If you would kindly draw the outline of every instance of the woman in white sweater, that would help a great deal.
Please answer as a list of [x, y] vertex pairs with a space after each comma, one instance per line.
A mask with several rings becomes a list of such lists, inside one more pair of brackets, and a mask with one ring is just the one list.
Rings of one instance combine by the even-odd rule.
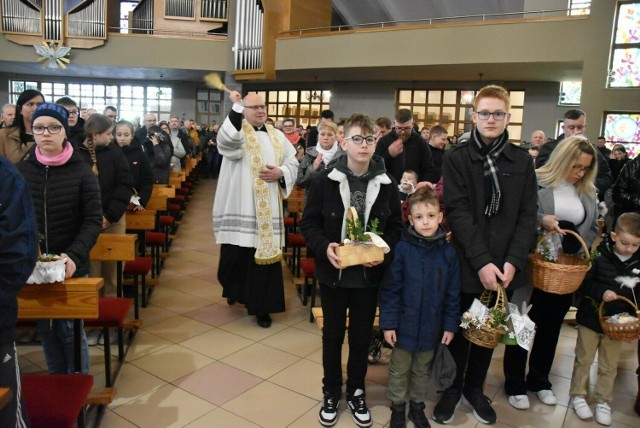
[[[597, 235], [597, 219], [598, 215], [596, 189], [594, 184], [597, 173], [597, 149], [580, 134], [563, 140], [552, 153], [548, 162], [536, 171], [539, 186], [538, 197], [538, 222], [543, 232], [567, 228], [575, 230], [590, 248]], [[573, 294], [553, 294], [534, 288], [530, 302], [533, 306], [529, 316], [535, 322], [537, 327], [535, 340], [529, 356], [529, 370], [525, 379], [527, 351], [517, 346], [507, 346], [504, 357], [505, 391], [509, 397], [509, 404], [518, 409], [529, 409], [527, 390], [534, 391], [540, 401], [548, 405], [555, 405], [557, 400], [549, 380], [549, 374], [553, 361], [561, 326], [573, 299]], [[570, 249], [567, 240], [576, 240], [568, 234], [563, 239], [564, 252], [579, 252], [581, 247], [574, 242], [574, 250]]]

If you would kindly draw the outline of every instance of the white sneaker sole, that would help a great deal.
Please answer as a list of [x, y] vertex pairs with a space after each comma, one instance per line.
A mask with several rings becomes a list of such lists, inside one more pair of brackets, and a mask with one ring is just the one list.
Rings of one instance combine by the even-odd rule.
[[486, 420], [479, 416], [479, 415], [468, 400], [464, 397], [464, 393], [462, 396], [462, 403], [466, 406], [472, 409], [474, 417], [480, 422], [484, 424], [490, 424], [490, 422]]
[[437, 420], [433, 414], [432, 416], [432, 420], [439, 424], [448, 424], [453, 421], [453, 420], [455, 416], [455, 410], [461, 402], [462, 398], [456, 403], [456, 404], [454, 407], [454, 411], [449, 419], [441, 421]]

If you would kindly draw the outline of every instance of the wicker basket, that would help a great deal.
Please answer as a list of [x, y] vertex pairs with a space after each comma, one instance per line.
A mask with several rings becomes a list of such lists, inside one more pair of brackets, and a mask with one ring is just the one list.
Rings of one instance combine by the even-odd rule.
[[638, 339], [640, 335], [640, 319], [638, 319], [638, 306], [625, 297], [618, 295], [618, 299], [623, 300], [630, 304], [634, 308], [637, 320], [626, 323], [616, 323], [608, 322], [609, 317], [603, 317], [603, 307], [606, 301], [602, 301], [599, 308], [599, 316], [600, 324], [604, 332], [610, 339], [615, 340], [632, 341]]
[[[587, 272], [590, 268], [585, 259], [577, 256], [559, 253], [557, 262], [551, 262], [544, 260], [540, 254], [535, 251], [530, 255], [531, 269], [531, 278], [534, 287], [546, 292], [556, 294], [570, 294], [577, 290], [580, 286]], [[589, 250], [584, 241], [578, 234], [570, 230], [562, 229], [563, 232], [572, 234], [581, 243], [586, 255], [589, 255]], [[558, 232], [554, 230], [543, 235], [538, 241], [536, 248], [544, 239], [553, 234]]]
[[[498, 329], [485, 326], [478, 328], [474, 326], [470, 326], [469, 328], [463, 329], [463, 335], [471, 342], [479, 346], [487, 348], [496, 348], [501, 338], [506, 332], [502, 329]], [[505, 310], [506, 304], [506, 296], [503, 288], [500, 285], [497, 290], [497, 296], [494, 308]], [[480, 297], [480, 301], [486, 306], [489, 306], [492, 299], [492, 292], [485, 289]]]

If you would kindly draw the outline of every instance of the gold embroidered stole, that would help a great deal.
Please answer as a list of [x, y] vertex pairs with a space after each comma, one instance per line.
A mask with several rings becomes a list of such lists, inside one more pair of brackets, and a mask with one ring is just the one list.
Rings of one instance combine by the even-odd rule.
[[[258, 236], [258, 244], [254, 258], [256, 264], [265, 265], [279, 262], [282, 256], [281, 249], [274, 236], [272, 219], [273, 217], [268, 183], [259, 178], [259, 173], [265, 169], [265, 163], [262, 154], [262, 148], [255, 130], [247, 121], [243, 119], [242, 126], [245, 136], [246, 146], [250, 161], [250, 169], [252, 177]], [[283, 158], [284, 148], [274, 128], [269, 125], [265, 125], [272, 145], [276, 155], [276, 166], [281, 165]], [[281, 204], [278, 208], [280, 215]]]

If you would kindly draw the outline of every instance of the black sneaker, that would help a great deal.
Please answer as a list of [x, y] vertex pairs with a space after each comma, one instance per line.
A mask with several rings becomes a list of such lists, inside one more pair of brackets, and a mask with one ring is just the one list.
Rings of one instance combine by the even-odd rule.
[[347, 404], [352, 413], [353, 419], [356, 424], [361, 427], [369, 427], [372, 425], [372, 421], [371, 416], [366, 404], [365, 395], [363, 389], [356, 389], [352, 396], [347, 397]]
[[430, 428], [430, 425], [426, 417], [424, 412], [425, 406], [423, 402], [415, 402], [412, 400], [410, 402], [408, 419], [413, 423], [415, 428]]
[[480, 422], [484, 424], [494, 424], [497, 419], [495, 411], [491, 406], [491, 400], [482, 393], [483, 390], [477, 389], [464, 393], [462, 399], [464, 404], [472, 409], [474, 417]]
[[434, 407], [432, 419], [440, 424], [448, 424], [453, 420], [455, 409], [460, 401], [462, 394], [458, 389], [450, 388], [445, 390], [437, 405]]
[[338, 411], [339, 403], [340, 399], [325, 393], [323, 403], [319, 413], [319, 422], [324, 426], [332, 426], [336, 424], [338, 415]]

